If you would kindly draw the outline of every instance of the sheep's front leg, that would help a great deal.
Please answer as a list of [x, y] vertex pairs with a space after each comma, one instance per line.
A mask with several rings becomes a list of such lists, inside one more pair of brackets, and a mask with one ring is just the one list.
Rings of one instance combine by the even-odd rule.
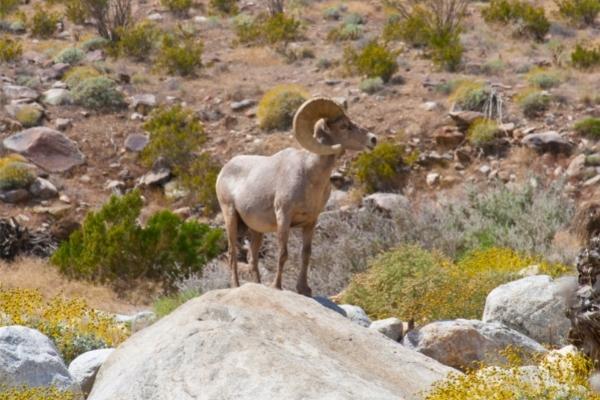
[[278, 267], [275, 279], [272, 284], [273, 287], [282, 290], [282, 278], [284, 265], [288, 257], [288, 247], [287, 249], [291, 221], [290, 216], [286, 213], [282, 211], [277, 211], [277, 234], [279, 250]]
[[298, 293], [307, 296], [312, 297], [312, 291], [308, 284], [307, 279], [308, 268], [310, 261], [312, 246], [312, 241], [315, 227], [316, 223], [313, 223], [304, 227], [303, 228], [303, 242], [301, 258], [302, 263], [300, 273], [298, 279], [296, 288]]

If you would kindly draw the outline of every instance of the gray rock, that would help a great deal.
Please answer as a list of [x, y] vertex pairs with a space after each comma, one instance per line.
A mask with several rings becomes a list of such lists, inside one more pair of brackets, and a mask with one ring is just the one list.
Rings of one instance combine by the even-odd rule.
[[523, 361], [530, 362], [538, 354], [545, 353], [546, 349], [537, 342], [530, 338], [497, 322], [484, 323], [478, 320], [471, 320], [457, 319], [457, 320], [433, 322], [419, 329], [409, 331], [404, 337], [403, 342], [404, 346], [418, 351], [446, 365], [459, 369], [476, 368], [481, 361], [489, 365], [501, 365], [506, 362], [501, 352], [509, 347], [523, 354]]
[[408, 207], [409, 203], [408, 199], [404, 196], [400, 194], [392, 193], [373, 193], [363, 199], [362, 203], [364, 207], [373, 207], [380, 210], [389, 212], [393, 212]]
[[125, 183], [123, 181], [115, 180], [109, 180], [105, 185], [105, 189], [113, 194], [117, 195], [119, 196], [124, 194], [124, 191], [126, 187]]
[[377, 331], [383, 334], [393, 340], [398, 341], [402, 339], [403, 333], [403, 322], [397, 318], [394, 317], [385, 319], [373, 321], [369, 327], [369, 328]]
[[169, 168], [164, 168], [156, 171], [150, 171], [145, 174], [139, 178], [138, 183], [139, 186], [158, 186], [166, 184], [171, 178], [171, 172]]
[[215, 290], [189, 301], [169, 315], [131, 337], [117, 348], [102, 366], [88, 400], [151, 400], [234, 399], [239, 400], [278, 399], [415, 400], [434, 383], [454, 371], [423, 355], [400, 346], [375, 332], [359, 327], [309, 298], [287, 291], [274, 290], [263, 285], [247, 284], [237, 289]]
[[369, 327], [371, 323], [370, 319], [362, 308], [358, 306], [346, 304], [341, 304], [343, 305], [338, 306], [345, 311], [347, 317], [353, 322], [361, 326], [365, 327]]
[[539, 152], [562, 153], [569, 154], [573, 148], [573, 144], [557, 132], [553, 131], [547, 131], [549, 132], [527, 134], [522, 140], [523, 144]]
[[63, 118], [57, 118], [54, 122], [55, 127], [60, 131], [64, 131], [71, 127], [73, 125], [71, 119]]
[[577, 277], [567, 277], [554, 280], [550, 277], [545, 275], [538, 275], [523, 278], [497, 287], [487, 296], [483, 317], [483, 322], [499, 322], [541, 343], [562, 346], [567, 344], [567, 337], [571, 324], [565, 313], [568, 307], [568, 299], [575, 290], [577, 285]]
[[29, 192], [35, 197], [39, 199], [49, 199], [53, 198], [58, 197], [58, 191], [54, 184], [47, 180], [38, 176], [29, 188]]
[[25, 127], [33, 127], [41, 124], [42, 120], [44, 116], [44, 110], [42, 106], [37, 103], [13, 102], [13, 103], [5, 106], [5, 109], [10, 116], [14, 118]]
[[141, 311], [136, 314], [132, 315], [115, 315], [115, 321], [119, 323], [125, 323], [130, 325], [132, 332], [138, 331], [150, 325], [157, 320], [157, 316], [154, 312], [147, 310], [149, 311]]
[[114, 350], [115, 349], [110, 348], [106, 349], [99, 349], [87, 352], [80, 355], [71, 362], [68, 368], [69, 372], [75, 381], [79, 386], [84, 395], [88, 395], [92, 388], [98, 371], [102, 365]]
[[42, 101], [46, 104], [54, 106], [57, 106], [66, 104], [70, 104], [72, 101], [71, 93], [67, 89], [61, 88], [53, 88], [48, 90], [43, 93]]
[[449, 115], [457, 127], [462, 130], [465, 130], [469, 128], [471, 124], [477, 120], [486, 117], [483, 113], [475, 111], [452, 111], [447, 115]]
[[25, 86], [21, 86], [10, 84], [5, 84], [3, 87], [3, 92], [5, 97], [10, 100], [22, 100], [35, 101], [40, 95], [34, 90], [30, 88]]
[[129, 134], [125, 140], [124, 144], [125, 148], [129, 151], [135, 152], [139, 152], [143, 150], [149, 142], [149, 138], [147, 135], [134, 133], [135, 134]]
[[100, 49], [96, 49], [87, 53], [85, 56], [85, 62], [89, 63], [93, 63], [103, 61], [106, 59], [104, 51]]
[[79, 150], [76, 143], [60, 132], [46, 127], [37, 127], [24, 130], [8, 137], [2, 142], [5, 148], [23, 155], [31, 161], [47, 171], [56, 173], [67, 171], [75, 166], [85, 163], [85, 157]]
[[337, 210], [339, 209], [348, 202], [349, 196], [348, 192], [341, 190], [332, 191], [325, 207], [326, 210]]
[[156, 107], [157, 103], [156, 96], [152, 94], [139, 94], [131, 97], [130, 107], [135, 111], [141, 114], [146, 115], [154, 108]]
[[48, 81], [56, 80], [57, 79], [61, 79], [64, 75], [71, 67], [71, 65], [66, 63], [56, 63], [49, 68], [41, 71], [40, 76], [43, 80]]
[[71, 376], [53, 343], [48, 337], [36, 330], [21, 326], [14, 325], [10, 326], [0, 327], [0, 385], [5, 385], [11, 387], [20, 386], [41, 387], [54, 386], [63, 390], [78, 390], [77, 385]]
[[571, 160], [567, 169], [565, 173], [568, 178], [576, 178], [582, 175], [585, 167], [586, 161], [586, 154], [579, 154]]
[[251, 99], [244, 99], [244, 100], [236, 102], [232, 102], [230, 106], [233, 111], [240, 111], [256, 104], [256, 101]]
[[24, 189], [13, 189], [15, 190], [0, 191], [0, 201], [13, 204], [24, 202], [28, 200], [30, 196], [29, 192]]

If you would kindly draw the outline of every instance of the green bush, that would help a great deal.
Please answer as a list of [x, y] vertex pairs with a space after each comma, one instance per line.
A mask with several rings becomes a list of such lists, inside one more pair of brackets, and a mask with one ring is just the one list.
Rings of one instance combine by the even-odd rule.
[[22, 387], [0, 387], [0, 400], [82, 400], [81, 396], [71, 391], [64, 391], [54, 387], [28, 387], [24, 386]]
[[396, 54], [385, 46], [380, 44], [373, 40], [362, 49], [357, 51], [351, 47], [347, 47], [344, 51], [344, 64], [349, 71], [363, 75], [369, 78], [375, 78], [380, 77], [385, 83], [389, 80], [397, 70], [398, 66], [396, 60]]
[[54, 59], [54, 63], [64, 63], [74, 65], [79, 63], [85, 57], [85, 53], [81, 50], [77, 48], [73, 47], [69, 47], [62, 50]]
[[402, 188], [406, 178], [403, 170], [407, 166], [404, 159], [405, 151], [402, 145], [390, 143], [380, 143], [370, 152], [361, 153], [353, 163], [351, 168], [355, 177], [360, 184], [364, 186], [367, 192], [385, 191], [394, 191]]
[[426, 19], [428, 14], [425, 8], [417, 6], [413, 8], [411, 13], [404, 18], [398, 15], [395, 15], [389, 19], [384, 27], [383, 34], [383, 39], [387, 41], [397, 40], [401, 40], [413, 46], [426, 46], [429, 41], [429, 30], [425, 27], [427, 26]]
[[593, 139], [600, 139], [600, 118], [593, 117], [589, 117], [581, 120], [576, 123], [574, 127], [575, 130], [579, 135], [586, 136]]
[[456, 264], [435, 252], [430, 252], [417, 246], [404, 245], [395, 250], [382, 254], [371, 262], [366, 272], [356, 275], [342, 296], [342, 302], [360, 306], [374, 319], [397, 317], [405, 321], [414, 321], [418, 324], [425, 324], [432, 321], [461, 318], [472, 319], [480, 318], [488, 293], [499, 285], [516, 279], [518, 272], [532, 265], [541, 263], [541, 270], [555, 276], [567, 271], [565, 265], [545, 263], [537, 257], [522, 256], [511, 250], [503, 248], [492, 248], [471, 252]]
[[482, 10], [482, 14], [486, 22], [491, 23], [500, 23], [505, 24], [512, 23], [517, 26], [517, 33], [531, 36], [535, 39], [541, 41], [549, 31], [550, 23], [546, 17], [543, 7], [537, 7], [525, 1], [517, 0], [492, 0], [488, 6]]
[[297, 110], [308, 98], [308, 94], [305, 89], [298, 85], [285, 84], [274, 87], [265, 94], [258, 105], [257, 114], [260, 127], [265, 130], [272, 130], [276, 129], [283, 130], [290, 128], [292, 124], [293, 118]]
[[160, 0], [161, 4], [165, 7], [169, 9], [171, 12], [177, 16], [183, 17], [188, 15], [190, 9], [193, 3], [193, 0]]
[[495, 140], [500, 132], [498, 125], [495, 121], [487, 119], [480, 119], [482, 120], [475, 121], [469, 128], [467, 136], [470, 143], [476, 146], [481, 147], [489, 144]]
[[92, 77], [84, 79], [72, 89], [72, 96], [75, 103], [89, 109], [105, 111], [110, 110], [117, 110], [123, 108], [126, 104], [122, 93], [116, 87], [116, 82], [106, 77], [101, 76], [97, 77]]
[[557, 71], [548, 70], [541, 68], [536, 68], [529, 72], [527, 78], [528, 81], [531, 85], [540, 89], [549, 89], [560, 85], [561, 81], [561, 77]]
[[194, 37], [194, 35], [181, 30], [176, 34], [164, 34], [162, 38], [156, 62], [158, 67], [164, 69], [169, 73], [184, 76], [193, 75], [198, 69], [202, 67], [202, 57], [204, 46], [202, 41]]
[[188, 289], [174, 294], [162, 296], [155, 300], [153, 304], [153, 309], [158, 318], [161, 318], [169, 314], [181, 305], [192, 299], [197, 297], [201, 295], [199, 291], [195, 289]]
[[35, 126], [39, 125], [44, 114], [43, 110], [36, 106], [27, 104], [20, 106], [14, 118], [21, 123], [26, 128]]
[[341, 13], [342, 11], [340, 6], [334, 6], [326, 8], [323, 12], [323, 18], [327, 19], [328, 20], [339, 20], [341, 17]]
[[350, 24], [346, 23], [334, 28], [329, 31], [327, 36], [328, 40], [333, 41], [345, 41], [356, 40], [360, 39], [363, 35], [363, 26], [358, 24]]
[[22, 55], [23, 50], [21, 42], [17, 40], [11, 38], [7, 36], [2, 36], [0, 39], [0, 61], [4, 63], [14, 62], [19, 59]]
[[119, 40], [117, 44], [117, 52], [138, 61], [143, 61], [149, 58], [154, 48], [155, 43], [159, 35], [159, 32], [152, 22], [144, 21], [133, 25], [135, 26], [120, 29], [119, 34]]
[[431, 50], [431, 58], [436, 65], [448, 71], [456, 71], [460, 65], [464, 49], [460, 41], [460, 37], [458, 33], [442, 33], [438, 34], [434, 34], [430, 35], [428, 44]]
[[215, 14], [228, 15], [234, 15], [238, 13], [239, 9], [238, 10], [237, 0], [210, 0], [209, 5], [211, 12]]
[[219, 210], [219, 207], [216, 195], [215, 186], [218, 175], [221, 169], [221, 165], [205, 152], [193, 158], [185, 170], [181, 170], [178, 175], [179, 181], [184, 189], [190, 193], [189, 200], [195, 204], [202, 204], [204, 215], [212, 215]]
[[21, 3], [19, 0], [0, 0], [0, 17], [4, 17], [6, 16], [18, 8]]
[[19, 156], [7, 156], [9, 157], [0, 158], [0, 190], [11, 190], [15, 189], [28, 188], [35, 179], [36, 176], [33, 167], [29, 164], [27, 164], [25, 159]]
[[67, 72], [63, 78], [64, 81], [70, 89], [74, 89], [77, 85], [87, 79], [92, 78], [98, 77], [101, 75], [99, 71], [93, 67], [87, 66], [78, 66], [73, 68], [72, 68]]
[[106, 39], [102, 37], [98, 36], [97, 36], [87, 40], [82, 43], [81, 48], [84, 52], [88, 52], [96, 50], [105, 48], [111, 42]]
[[566, 18], [567, 18], [576, 24], [587, 25], [593, 25], [594, 22], [600, 10], [600, 2], [597, 0], [554, 0], [559, 9], [559, 13]]
[[517, 96], [517, 101], [523, 112], [526, 117], [534, 117], [538, 116], [544, 112], [549, 108], [551, 99], [549, 95], [545, 92], [533, 89], [534, 90], [526, 90], [521, 93]]
[[265, 14], [261, 14], [254, 18], [241, 14], [234, 19], [234, 29], [238, 38], [238, 42], [242, 44], [273, 45], [280, 43], [287, 43], [301, 38], [301, 23], [293, 17], [288, 17], [283, 13], [279, 13], [274, 15]]
[[379, 77], [375, 77], [377, 78], [368, 78], [360, 82], [359, 89], [364, 92], [369, 94], [373, 94], [377, 92], [382, 90], [384, 88], [384, 84], [383, 80]]
[[179, 217], [168, 211], [162, 211], [151, 216], [144, 228], [137, 223], [143, 204], [138, 190], [121, 197], [113, 196], [98, 212], [90, 212], [86, 217], [80, 229], [71, 234], [68, 240], [62, 243], [52, 257], [52, 262], [57, 265], [62, 273], [72, 277], [112, 283], [120, 290], [132, 287], [142, 279], [161, 283], [165, 291], [172, 291], [177, 281], [201, 270], [206, 262], [220, 253], [222, 232], [207, 225], [194, 222], [185, 222]]
[[577, 68], [582, 69], [588, 69], [596, 67], [600, 64], [600, 45], [596, 48], [585, 48], [578, 43], [575, 48], [571, 54], [571, 61], [573, 65]]
[[34, 14], [30, 22], [30, 28], [32, 36], [37, 37], [43, 38], [47, 38], [53, 35], [57, 29], [57, 25], [60, 20], [60, 16], [56, 13], [42, 7], [38, 4], [36, 4]]
[[481, 112], [489, 101], [490, 97], [490, 91], [484, 83], [472, 81], [461, 81], [457, 82], [453, 82], [454, 89], [452, 94], [449, 99], [451, 103], [453, 103], [462, 110], [479, 111]]
[[65, 15], [67, 19], [75, 24], [79, 25], [83, 25], [89, 16], [89, 12], [82, 1], [78, 0], [65, 0], [63, 1], [65, 8]]

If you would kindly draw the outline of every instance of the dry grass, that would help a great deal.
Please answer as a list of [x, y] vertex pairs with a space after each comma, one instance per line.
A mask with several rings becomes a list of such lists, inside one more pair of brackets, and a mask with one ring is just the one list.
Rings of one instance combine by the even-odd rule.
[[147, 309], [155, 296], [152, 294], [152, 290], [138, 290], [127, 293], [127, 299], [120, 298], [112, 289], [105, 286], [94, 285], [88, 282], [69, 280], [60, 274], [54, 267], [43, 260], [34, 258], [23, 258], [11, 263], [0, 262], [0, 286], [7, 288], [15, 288], [38, 289], [47, 300], [61, 294], [68, 298], [83, 298], [90, 307], [104, 311], [123, 314], [131, 314], [142, 309]]

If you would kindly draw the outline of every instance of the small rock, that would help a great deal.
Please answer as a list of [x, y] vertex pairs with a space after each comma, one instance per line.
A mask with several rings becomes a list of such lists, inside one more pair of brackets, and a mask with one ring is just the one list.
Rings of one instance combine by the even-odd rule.
[[58, 196], [58, 191], [56, 187], [49, 181], [41, 177], [37, 177], [34, 182], [30, 185], [29, 191], [33, 196], [39, 199], [49, 199], [54, 198]]
[[97, 49], [87, 53], [85, 56], [85, 61], [88, 63], [95, 63], [99, 62], [104, 61], [106, 57], [105, 56], [104, 51], [100, 49]]
[[374, 193], [363, 198], [362, 203], [362, 207], [372, 207], [381, 211], [389, 212], [393, 212], [398, 210], [407, 208], [409, 206], [409, 202], [407, 198], [401, 194], [393, 193], [379, 193]]
[[35, 101], [40, 95], [34, 90], [28, 87], [9, 84], [5, 84], [3, 87], [3, 92], [5, 97], [10, 100], [20, 100]]
[[177, 200], [185, 197], [189, 195], [189, 190], [184, 188], [176, 181], [169, 181], [164, 186], [164, 193], [166, 198], [170, 200]]
[[66, 104], [70, 104], [72, 101], [71, 93], [66, 89], [58, 88], [50, 89], [43, 93], [42, 101], [46, 104], [54, 106], [62, 105]]
[[455, 147], [459, 145], [463, 142], [465, 138], [465, 134], [456, 127], [448, 126], [444, 126], [434, 131], [433, 135], [434, 139], [438, 145], [442, 146], [451, 147]]
[[377, 331], [383, 334], [391, 339], [395, 341], [402, 339], [403, 331], [403, 322], [397, 318], [394, 317], [385, 319], [373, 321], [369, 327], [369, 328]]
[[105, 185], [105, 189], [118, 196], [123, 195], [125, 188], [126, 187], [124, 182], [116, 180], [109, 180]]
[[358, 306], [346, 304], [341, 304], [343, 305], [338, 306], [345, 311], [347, 317], [353, 322], [364, 327], [370, 327], [371, 321], [364, 310]]
[[251, 99], [244, 99], [244, 100], [237, 102], [232, 102], [230, 106], [233, 111], [240, 111], [253, 106], [256, 104], [256, 101]]
[[155, 22], [161, 21], [163, 20], [163, 16], [161, 14], [157, 13], [153, 13], [149, 15], [148, 15], [147, 19], [151, 21], [157, 21]]
[[99, 349], [86, 352], [80, 355], [71, 362], [68, 368], [70, 374], [86, 396], [90, 393], [98, 371], [102, 365], [114, 350], [115, 349], [109, 348], [107, 349]]
[[139, 152], [143, 150], [149, 142], [149, 138], [147, 135], [134, 133], [127, 136], [124, 143], [124, 147], [129, 151], [135, 152]]
[[130, 108], [139, 113], [143, 115], [147, 115], [152, 109], [156, 107], [157, 103], [156, 96], [153, 94], [139, 94], [131, 97]]
[[438, 184], [440, 180], [440, 175], [439, 173], [431, 172], [433, 173], [428, 173], [426, 177], [426, 182], [428, 186], [434, 186]]
[[64, 131], [70, 128], [73, 124], [71, 119], [63, 118], [58, 118], [54, 121], [54, 125], [58, 131]]
[[0, 191], [0, 201], [13, 204], [24, 202], [28, 200], [30, 196], [28, 191], [24, 189], [14, 189], [16, 190]]
[[492, 170], [492, 168], [488, 165], [481, 165], [483, 166], [479, 167], [479, 172], [487, 176]]
[[523, 144], [541, 153], [547, 152], [555, 154], [562, 153], [569, 154], [574, 146], [565, 138], [555, 131], [548, 131], [541, 133], [535, 133], [526, 135], [522, 140]]
[[568, 178], [575, 178], [579, 177], [582, 173], [586, 162], [586, 158], [585, 154], [580, 154], [574, 158], [570, 163], [565, 173]]
[[583, 184], [584, 187], [593, 186], [599, 183], [600, 181], [600, 175], [598, 175], [585, 181]]
[[438, 104], [434, 101], [429, 101], [422, 104], [421, 107], [422, 108], [427, 111], [433, 111], [437, 109], [438, 108]]

